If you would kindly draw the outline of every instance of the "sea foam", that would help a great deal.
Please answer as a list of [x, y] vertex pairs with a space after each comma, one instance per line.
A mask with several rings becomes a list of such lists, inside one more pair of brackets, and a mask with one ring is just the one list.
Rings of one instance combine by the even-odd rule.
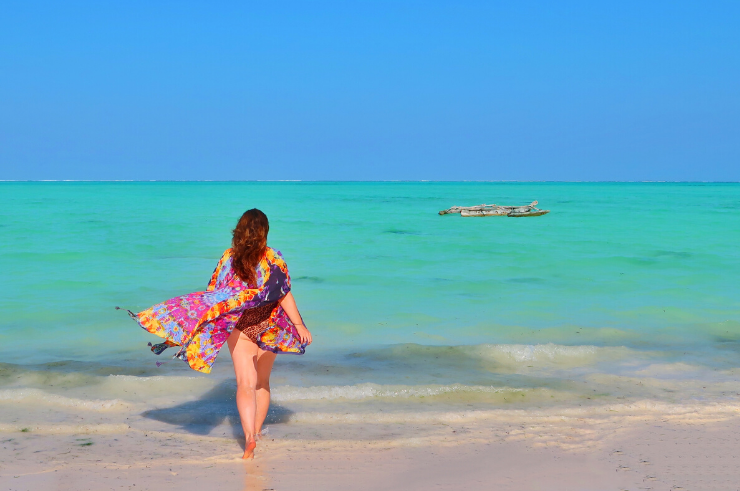
[[284, 386], [273, 389], [272, 394], [272, 399], [277, 402], [282, 402], [308, 400], [333, 400], [337, 399], [358, 400], [376, 398], [409, 398], [430, 397], [454, 393], [483, 393], [487, 394], [508, 393], [517, 393], [526, 392], [526, 390], [504, 387], [470, 386], [456, 384], [447, 386], [439, 385], [415, 386], [388, 386], [369, 383], [349, 386], [328, 386], [298, 387]]
[[109, 400], [97, 399], [84, 399], [64, 396], [47, 392], [39, 389], [29, 388], [19, 388], [17, 389], [10, 389], [0, 390], [0, 403], [8, 402], [34, 404], [36, 407], [40, 406], [56, 407], [60, 406], [70, 408], [94, 411], [119, 410], [123, 410], [129, 408], [129, 404], [123, 401], [116, 399]]

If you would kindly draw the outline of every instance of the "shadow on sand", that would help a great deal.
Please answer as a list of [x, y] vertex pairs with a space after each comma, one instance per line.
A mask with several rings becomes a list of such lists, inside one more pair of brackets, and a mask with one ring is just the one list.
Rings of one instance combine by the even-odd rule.
[[[146, 411], [142, 413], [143, 417], [177, 426], [183, 430], [193, 434], [202, 435], [207, 435], [217, 426], [227, 423], [231, 427], [232, 435], [244, 445], [244, 436], [235, 400], [235, 380], [225, 380], [196, 400], [168, 408], [163, 408]], [[280, 424], [288, 422], [293, 412], [286, 408], [272, 403], [264, 425]]]

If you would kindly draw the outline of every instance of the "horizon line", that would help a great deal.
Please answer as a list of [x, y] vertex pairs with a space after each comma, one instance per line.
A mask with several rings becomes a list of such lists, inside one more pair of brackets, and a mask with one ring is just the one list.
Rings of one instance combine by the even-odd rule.
[[0, 179], [0, 182], [27, 183], [56, 182], [74, 182], [107, 183], [123, 182], [136, 183], [257, 183], [295, 182], [302, 183], [433, 183], [671, 183], [738, 184], [740, 181], [686, 180], [429, 180], [425, 179], [411, 180], [311, 180], [292, 179], [272, 180], [182, 180], [165, 179], [161, 180], [154, 179], [150, 180], [141, 179], [18, 179]]

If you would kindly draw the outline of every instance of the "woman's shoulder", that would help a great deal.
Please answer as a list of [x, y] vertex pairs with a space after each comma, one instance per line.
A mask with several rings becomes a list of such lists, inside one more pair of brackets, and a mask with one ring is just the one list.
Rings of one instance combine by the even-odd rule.
[[233, 249], [231, 248], [227, 248], [223, 253], [219, 261], [219, 265], [223, 264], [227, 261], [232, 258], [233, 254]]
[[266, 251], [266, 256], [269, 261], [274, 263], [279, 262], [285, 262], [282, 253], [278, 250], [271, 247], [267, 246]]

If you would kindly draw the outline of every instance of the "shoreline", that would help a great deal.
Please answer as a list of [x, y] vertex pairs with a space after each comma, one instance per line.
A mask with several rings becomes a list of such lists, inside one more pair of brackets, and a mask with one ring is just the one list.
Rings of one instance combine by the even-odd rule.
[[219, 436], [153, 430], [124, 424], [65, 427], [58, 425], [37, 426], [24, 433], [6, 424], [0, 427], [3, 456], [0, 462], [0, 483], [4, 489], [151, 489], [270, 489], [286, 491], [310, 488], [330, 491], [345, 489], [490, 489], [494, 483], [497, 490], [690, 489], [732, 489], [740, 479], [740, 458], [734, 456], [740, 436], [740, 408], [736, 406], [717, 407], [677, 406], [673, 412], [667, 407], [597, 416], [558, 411], [539, 414], [533, 411], [501, 410], [499, 416], [485, 420], [419, 426], [427, 436], [398, 438], [391, 426], [379, 435], [368, 425], [359, 425], [357, 434], [345, 435], [331, 425], [274, 424], [259, 446], [255, 461], [242, 462], [240, 444], [228, 430]]

